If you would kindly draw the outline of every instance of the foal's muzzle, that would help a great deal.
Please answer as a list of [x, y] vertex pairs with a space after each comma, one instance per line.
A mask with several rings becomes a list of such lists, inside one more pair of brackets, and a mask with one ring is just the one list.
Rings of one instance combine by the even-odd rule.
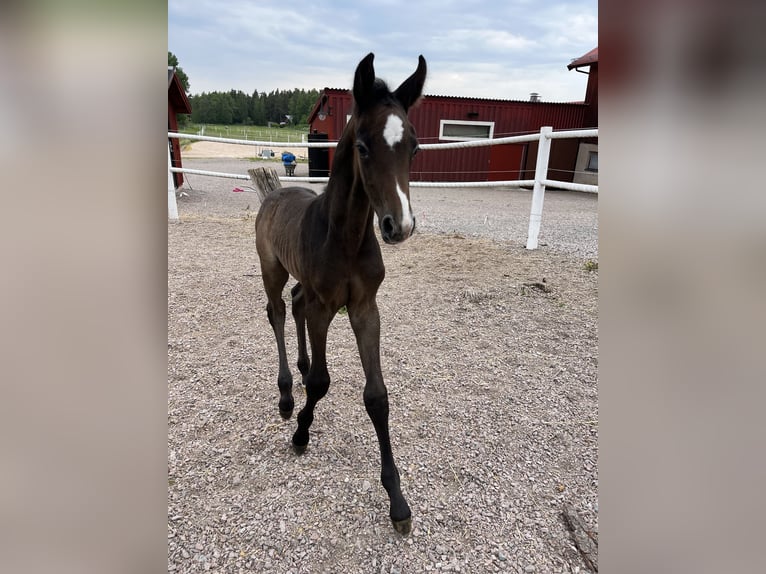
[[386, 215], [381, 219], [379, 227], [380, 227], [381, 235], [385, 243], [390, 244], [400, 243], [410, 237], [414, 231], [416, 222], [414, 215], [411, 218], [412, 222], [411, 226], [405, 227], [392, 216], [390, 215]]

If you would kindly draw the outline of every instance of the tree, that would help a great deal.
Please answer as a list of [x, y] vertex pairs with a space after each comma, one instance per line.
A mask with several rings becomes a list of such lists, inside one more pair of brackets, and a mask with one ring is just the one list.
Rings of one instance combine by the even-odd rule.
[[180, 66], [177, 58], [172, 52], [168, 51], [168, 65], [176, 68], [176, 74], [180, 81], [185, 93], [189, 94], [190, 84], [188, 77]]
[[232, 89], [227, 92], [216, 91], [189, 96], [192, 109], [191, 120], [196, 123], [208, 123], [244, 125], [263, 125], [284, 122], [289, 116], [289, 123], [300, 125], [307, 123], [308, 116], [319, 96], [318, 90], [275, 90], [269, 93], [259, 93], [256, 89], [250, 96], [239, 90]]

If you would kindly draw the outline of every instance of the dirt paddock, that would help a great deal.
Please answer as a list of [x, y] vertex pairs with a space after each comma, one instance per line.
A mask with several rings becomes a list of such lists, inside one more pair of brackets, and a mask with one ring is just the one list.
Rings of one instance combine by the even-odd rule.
[[[584, 194], [550, 191], [546, 196], [540, 250], [524, 250], [531, 191], [504, 189], [412, 189], [412, 203], [419, 221], [417, 234], [400, 246], [382, 246], [387, 272], [380, 294], [382, 366], [391, 401], [390, 428], [403, 491], [413, 511], [413, 533], [405, 539], [394, 532], [388, 518], [388, 499], [379, 481], [378, 442], [361, 400], [364, 378], [347, 316], [337, 315], [328, 336], [329, 394], [318, 404], [307, 453], [296, 457], [289, 446], [296, 419], [285, 422], [278, 415], [276, 344], [268, 322], [254, 239], [255, 193], [231, 191], [249, 182], [189, 176], [178, 201], [181, 223], [168, 225], [168, 565], [173, 572], [521, 572], [584, 572], [588, 569], [561, 517], [565, 503], [578, 508], [589, 529], [598, 532], [597, 399], [598, 333], [597, 197]], [[243, 159], [185, 160], [185, 167], [244, 174], [251, 164]], [[288, 324], [288, 353], [293, 367], [297, 356], [293, 324]], [[296, 385], [296, 413], [305, 398]]]

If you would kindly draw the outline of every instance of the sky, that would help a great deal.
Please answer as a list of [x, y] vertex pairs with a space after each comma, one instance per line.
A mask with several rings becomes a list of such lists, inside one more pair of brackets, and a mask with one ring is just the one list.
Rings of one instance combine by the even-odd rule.
[[373, 51], [376, 74], [394, 88], [415, 70], [419, 53], [425, 57], [429, 68], [424, 94], [483, 98], [528, 100], [530, 92], [538, 92], [543, 101], [582, 101], [588, 77], [565, 66], [598, 45], [598, 1], [594, 0], [336, 0], [281, 1], [254, 0], [168, 0], [168, 47], [190, 79], [190, 94], [237, 89], [247, 93], [294, 89], [351, 88], [355, 66], [367, 54]]

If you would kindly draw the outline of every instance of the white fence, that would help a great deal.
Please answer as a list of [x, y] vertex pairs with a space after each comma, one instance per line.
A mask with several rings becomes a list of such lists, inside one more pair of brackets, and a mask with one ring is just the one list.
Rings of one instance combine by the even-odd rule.
[[[411, 187], [520, 187], [533, 186], [533, 193], [526, 248], [535, 250], [538, 246], [538, 237], [542, 219], [545, 188], [549, 186], [575, 191], [598, 192], [598, 186], [551, 180], [547, 179], [551, 140], [554, 139], [598, 137], [598, 129], [572, 130], [554, 132], [552, 126], [541, 127], [539, 134], [504, 137], [494, 139], [419, 145], [421, 150], [434, 150], [464, 148], [539, 141], [534, 180], [485, 181], [467, 182], [410, 182]], [[278, 147], [332, 148], [337, 146], [337, 142], [271, 142], [235, 139], [169, 132], [168, 138], [187, 139], [244, 145]], [[169, 147], [168, 150], [168, 218], [177, 221], [178, 216], [173, 173], [183, 173], [246, 180], [250, 179], [248, 175], [227, 173], [172, 167]], [[280, 177], [282, 181], [316, 183], [327, 183], [329, 177]]]

